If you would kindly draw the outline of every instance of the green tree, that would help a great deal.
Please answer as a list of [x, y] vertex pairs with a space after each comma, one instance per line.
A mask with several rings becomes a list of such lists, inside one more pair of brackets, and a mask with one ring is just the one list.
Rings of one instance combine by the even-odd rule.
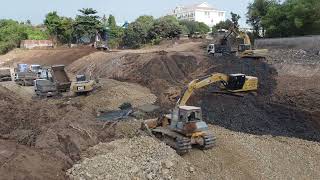
[[73, 29], [73, 18], [61, 17], [55, 11], [47, 14], [45, 20], [44, 19], [44, 24], [46, 27], [49, 35], [56, 41], [62, 43], [70, 43], [71, 39], [72, 39]]
[[[110, 15], [107, 21], [107, 25], [105, 28], [105, 25], [103, 31], [105, 31], [107, 33], [109, 42], [109, 46], [112, 48], [118, 48], [120, 46], [122, 39], [124, 35], [124, 29], [121, 27], [117, 26], [115, 18], [113, 15]], [[104, 19], [106, 17], [102, 18], [102, 24], [104, 24], [106, 23]]]
[[179, 37], [182, 32], [183, 27], [180, 25], [178, 20], [173, 16], [167, 16], [160, 18], [155, 21], [153, 27], [150, 29], [149, 33], [149, 37], [150, 39], [167, 38], [174, 38]]
[[116, 23], [115, 17], [113, 15], [109, 15], [108, 22], [108, 27], [111, 28], [115, 28], [117, 26]]
[[33, 27], [33, 26], [28, 25], [25, 27], [25, 31], [27, 35], [27, 39], [32, 40], [44, 40], [48, 39], [48, 35], [47, 32], [37, 27]]
[[247, 8], [248, 9], [247, 16], [247, 23], [251, 25], [254, 31], [254, 33], [256, 37], [259, 36], [259, 32], [261, 29], [263, 37], [265, 34], [265, 29], [266, 27], [262, 23], [262, 19], [268, 12], [269, 7], [274, 5], [277, 2], [274, 0], [254, 0], [254, 2], [250, 3], [249, 4]]
[[229, 28], [233, 26], [233, 22], [231, 20], [227, 19], [226, 21], [222, 21], [217, 24], [214, 26], [213, 25], [212, 32], [215, 32], [220, 29], [224, 29], [228, 30]]
[[101, 21], [99, 20], [99, 16], [95, 15], [97, 14], [97, 11], [91, 8], [83, 8], [85, 9], [81, 9], [78, 11], [82, 14], [76, 16], [74, 23], [73, 30], [74, 28], [74, 34], [78, 42], [90, 42], [94, 39], [96, 32], [97, 31], [101, 31], [103, 27]]
[[49, 12], [46, 16], [44, 21], [44, 25], [46, 26], [48, 32], [52, 37], [53, 39], [57, 41], [58, 39], [58, 35], [60, 32], [61, 19], [58, 15], [56, 11], [52, 11], [54, 12]]
[[128, 25], [128, 28], [126, 28], [123, 39], [123, 44], [128, 47], [133, 48], [139, 48], [144, 44], [146, 43], [145, 38], [142, 38], [147, 36], [147, 32], [146, 32], [142, 23], [138, 22], [133, 22]]
[[185, 26], [187, 29], [189, 34], [192, 35], [196, 33], [197, 32], [201, 34], [205, 34], [209, 32], [210, 32], [210, 28], [205, 24], [201, 22], [191, 21], [186, 20], [182, 20], [181, 22], [180, 20], [180, 25]]
[[146, 30], [147, 31], [149, 31], [152, 27], [154, 23], [155, 20], [154, 20], [153, 16], [144, 15], [139, 17], [136, 19], [136, 22], [138, 22], [142, 24]]
[[24, 40], [28, 38], [28, 34], [26, 32], [26, 27], [25, 25], [13, 20], [8, 20], [2, 19], [4, 20], [0, 20], [0, 54], [6, 53], [7, 52], [14, 48], [19, 46], [21, 40]]
[[263, 27], [265, 27], [267, 37], [280, 37], [297, 36], [313, 34], [320, 34], [320, 15], [319, 11], [320, 5], [320, 1], [316, 0], [288, 0], [282, 3], [275, 3], [269, 6], [266, 15], [261, 18], [261, 23]]
[[239, 22], [238, 24], [240, 17], [241, 19], [241, 16], [232, 12], [231, 13], [231, 20], [235, 28], [239, 28]]

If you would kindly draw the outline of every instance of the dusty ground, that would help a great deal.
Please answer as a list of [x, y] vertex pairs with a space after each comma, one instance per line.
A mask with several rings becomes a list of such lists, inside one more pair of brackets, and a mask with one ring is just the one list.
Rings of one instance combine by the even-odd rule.
[[[89, 96], [75, 97], [68, 95], [60, 99], [38, 100], [30, 98], [32, 89], [25, 89], [10, 83], [2, 83], [0, 89], [0, 125], [1, 150], [0, 155], [1, 172], [6, 172], [5, 179], [31, 179], [66, 178], [64, 174], [75, 162], [82, 163], [86, 149], [101, 142], [107, 143], [116, 139], [130, 138], [142, 135], [138, 130], [140, 121], [122, 121], [113, 125], [95, 120], [96, 111], [105, 110], [115, 110], [122, 102], [130, 102], [135, 106], [156, 102], [161, 107], [161, 111], [167, 112], [173, 106], [185, 84], [195, 78], [215, 72], [234, 73], [243, 73], [259, 77], [259, 90], [256, 96], [246, 96], [242, 98], [231, 96], [212, 94], [212, 87], [196, 91], [189, 104], [201, 106], [204, 112], [204, 117], [209, 123], [213, 124], [210, 128], [217, 138], [217, 146], [209, 151], [194, 150], [178, 161], [192, 164], [196, 171], [188, 179], [204, 178], [201, 179], [291, 179], [314, 179], [319, 176], [320, 136], [320, 117], [319, 106], [320, 90], [319, 83], [315, 83], [319, 78], [319, 56], [300, 50], [272, 50], [266, 60], [260, 60], [229, 58], [213, 58], [206, 55], [203, 42], [170, 42], [159, 46], [136, 50], [126, 50], [108, 53], [74, 49], [14, 51], [0, 57], [0, 63], [8, 65], [20, 62], [45, 64], [45, 65], [66, 63], [68, 72], [73, 76], [78, 73], [92, 72], [93, 76], [101, 80], [102, 87]], [[89, 156], [102, 163], [109, 163], [108, 158], [104, 160]], [[24, 166], [25, 163], [39, 164], [39, 166]], [[50, 173], [44, 170], [51, 169]], [[11, 151], [16, 153], [12, 156]]]

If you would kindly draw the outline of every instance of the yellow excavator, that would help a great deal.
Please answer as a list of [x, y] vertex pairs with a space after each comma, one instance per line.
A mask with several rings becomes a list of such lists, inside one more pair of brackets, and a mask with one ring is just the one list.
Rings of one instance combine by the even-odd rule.
[[250, 38], [246, 32], [240, 31], [236, 29], [233, 28], [232, 30], [237, 36], [237, 38], [243, 39], [244, 44], [239, 44], [238, 49], [238, 55], [243, 58], [249, 57], [250, 58], [261, 58], [266, 56], [268, 52], [268, 49], [253, 49], [252, 46]]
[[[207, 48], [209, 54], [215, 55], [216, 54], [228, 55], [237, 54], [239, 57], [244, 58], [261, 58], [266, 56], [268, 52], [268, 49], [253, 49], [252, 44], [250, 38], [246, 32], [242, 31], [239, 30], [239, 29], [232, 26], [225, 35], [220, 41], [219, 44], [209, 44]], [[237, 39], [242, 39], [244, 43], [239, 44], [238, 49], [237, 51], [232, 51], [232, 48], [229, 39], [232, 34], [235, 34]]]
[[142, 123], [142, 129], [144, 129], [151, 134], [163, 141], [176, 150], [178, 154], [182, 155], [188, 153], [192, 147], [192, 145], [197, 145], [202, 149], [211, 149], [214, 145], [215, 139], [212, 133], [209, 132], [207, 123], [202, 120], [202, 112], [200, 107], [190, 106], [185, 105], [195, 89], [196, 90], [211, 85], [216, 85], [221, 88], [221, 90], [227, 93], [232, 93], [256, 91], [258, 87], [258, 78], [241, 74], [230, 74], [228, 75], [220, 73], [216, 73], [205, 77], [191, 81], [182, 93], [181, 98], [177, 102], [176, 107], [173, 109], [171, 114], [163, 115], [157, 119], [147, 120]]

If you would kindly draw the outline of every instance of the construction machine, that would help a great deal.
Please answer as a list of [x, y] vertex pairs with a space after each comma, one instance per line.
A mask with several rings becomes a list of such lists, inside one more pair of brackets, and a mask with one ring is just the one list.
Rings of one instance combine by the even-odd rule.
[[100, 50], [110, 51], [107, 40], [107, 35], [105, 33], [101, 33], [97, 31], [96, 32], [95, 41], [93, 46], [97, 49]]
[[[237, 54], [239, 57], [244, 58], [259, 58], [264, 57], [267, 55], [268, 51], [267, 49], [253, 49], [250, 38], [247, 33], [238, 29], [233, 26], [232, 26], [224, 36], [220, 40], [219, 44], [209, 44], [207, 48], [208, 54], [217, 55], [215, 54], [229, 55], [233, 55]], [[235, 34], [237, 39], [242, 39], [244, 42], [238, 45], [238, 50], [236, 51], [232, 51], [232, 49], [230, 41], [230, 35]]]
[[84, 75], [77, 75], [76, 77], [76, 81], [71, 83], [71, 91], [75, 93], [76, 95], [87, 94], [93, 91], [94, 90], [95, 82], [94, 80], [87, 80], [86, 76]]
[[37, 79], [35, 80], [34, 81], [34, 90], [37, 96], [40, 97], [50, 97], [57, 96], [59, 94], [58, 89], [56, 83], [53, 82], [49, 80], [45, 79]]
[[220, 73], [216, 73], [205, 77], [191, 81], [182, 93], [181, 97], [177, 102], [176, 107], [172, 110], [171, 114], [163, 115], [157, 119], [147, 120], [142, 123], [142, 129], [144, 129], [176, 150], [178, 154], [182, 155], [188, 153], [192, 147], [192, 145], [197, 145], [202, 149], [208, 149], [214, 147], [215, 137], [208, 130], [208, 125], [202, 118], [202, 112], [200, 107], [188, 106], [186, 104], [193, 92], [198, 89], [211, 85], [217, 85], [223, 91], [227, 93], [232, 93], [256, 91], [258, 87], [258, 80], [256, 77], [248, 76], [241, 74], [232, 74], [228, 75]]

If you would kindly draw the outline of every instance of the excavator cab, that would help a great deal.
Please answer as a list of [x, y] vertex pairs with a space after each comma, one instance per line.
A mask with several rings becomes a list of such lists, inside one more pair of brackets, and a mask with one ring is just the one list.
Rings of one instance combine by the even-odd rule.
[[237, 90], [242, 89], [246, 81], [246, 76], [243, 74], [230, 74], [228, 80], [228, 81], [225, 87], [229, 90]]
[[249, 50], [251, 50], [251, 45], [249, 44], [239, 44], [238, 48], [238, 52], [243, 52]]

